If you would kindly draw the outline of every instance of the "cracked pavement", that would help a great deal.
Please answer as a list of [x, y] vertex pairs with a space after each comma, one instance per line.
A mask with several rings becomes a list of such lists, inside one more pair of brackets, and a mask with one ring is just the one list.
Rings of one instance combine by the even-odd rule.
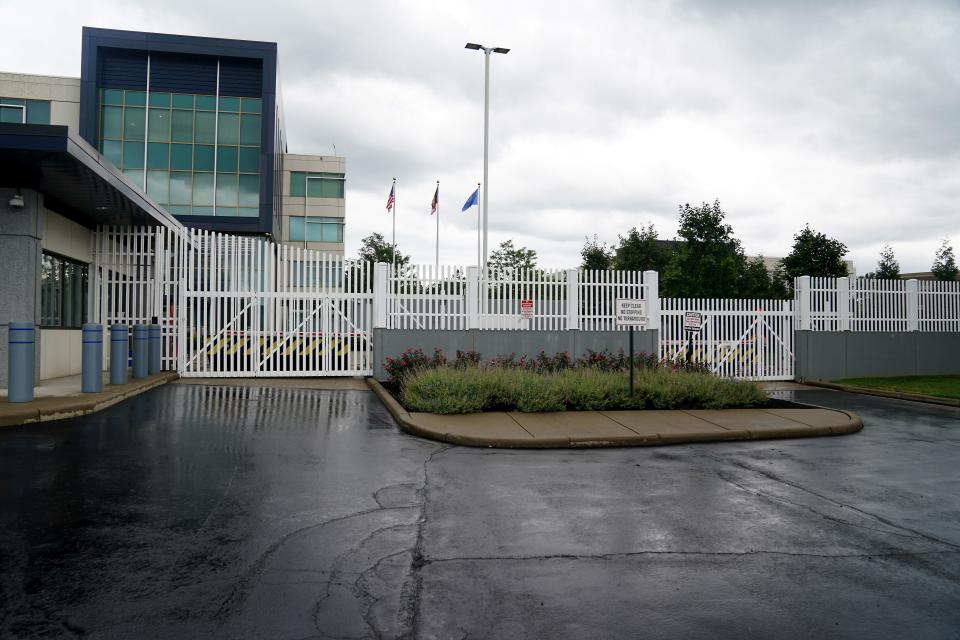
[[3, 638], [481, 638], [745, 637], [960, 638], [960, 482], [956, 453], [960, 438], [960, 410], [823, 390], [790, 392], [796, 399], [857, 412], [867, 427], [859, 434], [841, 437], [614, 449], [520, 451], [451, 447], [402, 434], [371, 392], [181, 385], [163, 387], [88, 417], [0, 430], [0, 632]]

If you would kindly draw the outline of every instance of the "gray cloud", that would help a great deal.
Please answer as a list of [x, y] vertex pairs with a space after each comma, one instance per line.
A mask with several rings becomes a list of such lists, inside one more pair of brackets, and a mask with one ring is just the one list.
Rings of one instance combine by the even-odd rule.
[[[475, 216], [458, 210], [482, 172], [482, 55], [462, 49], [467, 40], [512, 47], [511, 53], [492, 60], [491, 245], [510, 237], [537, 250], [549, 266], [575, 266], [584, 236], [596, 234], [610, 243], [632, 226], [654, 221], [663, 238], [674, 236], [678, 203], [719, 200], [748, 252], [781, 256], [804, 223], [847, 242], [861, 272], [873, 269], [881, 243], [891, 242], [905, 270], [927, 269], [940, 239], [949, 236], [960, 250], [960, 120], [960, 10], [954, 2], [715, 2], [707, 0], [664, 2], [506, 2], [313, 3], [282, 1], [269, 5], [238, 0], [229, 6], [172, 0], [162, 4], [94, 0], [79, 7], [64, 1], [41, 5], [15, 0], [2, 4], [2, 16], [24, 26], [0, 40], [0, 58], [11, 71], [78, 75], [81, 24], [278, 41], [291, 151], [328, 154], [335, 148], [348, 159], [348, 253], [371, 231], [391, 232], [383, 206], [391, 177], [400, 176], [399, 246], [423, 263], [433, 261], [433, 230], [427, 211], [435, 180], [442, 180], [444, 259], [462, 263], [475, 254]], [[50, 45], [37, 49], [36, 24], [44, 24]]]

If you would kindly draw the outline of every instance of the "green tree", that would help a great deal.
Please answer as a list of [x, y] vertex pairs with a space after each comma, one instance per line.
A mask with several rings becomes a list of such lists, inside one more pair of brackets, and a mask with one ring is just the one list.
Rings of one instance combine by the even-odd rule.
[[746, 262], [741, 276], [740, 297], [756, 299], [789, 299], [789, 292], [781, 277], [778, 277], [778, 273], [772, 274], [768, 271], [764, 260], [762, 256]]
[[864, 277], [879, 279], [898, 279], [900, 272], [899, 264], [895, 258], [894, 252], [890, 245], [885, 244], [880, 254], [880, 259], [877, 270], [868, 274]]
[[663, 296], [668, 297], [735, 298], [744, 297], [741, 291], [742, 277], [746, 267], [746, 259], [739, 241], [733, 237], [732, 227], [724, 222], [725, 216], [717, 199], [712, 205], [705, 203], [696, 207], [686, 204], [679, 206], [680, 224], [678, 235], [684, 242], [678, 243], [661, 279]]
[[606, 270], [610, 269], [613, 263], [613, 250], [605, 244], [599, 241], [597, 235], [594, 235], [592, 239], [589, 236], [585, 238], [585, 243], [581, 251], [582, 262], [581, 269], [588, 270]]
[[523, 247], [515, 248], [512, 239], [501, 243], [498, 250], [494, 251], [490, 256], [488, 263], [489, 267], [502, 271], [521, 269], [532, 269], [536, 267], [537, 254], [536, 251]]
[[[390, 264], [394, 263], [394, 249], [392, 245], [386, 242], [381, 233], [374, 233], [361, 240], [361, 246], [359, 252], [359, 259], [363, 261], [372, 262], [382, 262]], [[406, 266], [409, 262], [410, 258], [397, 250], [396, 253], [396, 263], [401, 266]]]
[[658, 235], [653, 225], [649, 224], [644, 228], [638, 230], [635, 226], [629, 230], [626, 236], [618, 236], [619, 243], [614, 252], [612, 267], [617, 270], [636, 270], [640, 271], [651, 270], [662, 272], [670, 259], [670, 252], [658, 243]]
[[956, 280], [960, 271], [955, 260], [954, 251], [947, 239], [944, 239], [936, 252], [934, 261], [931, 270], [936, 279], [942, 281], [952, 281]]
[[843, 257], [849, 252], [845, 244], [822, 233], [811, 230], [808, 224], [804, 229], [794, 235], [794, 243], [790, 253], [783, 258], [776, 278], [781, 284], [792, 289], [793, 279], [800, 276], [827, 277], [844, 277], [848, 275], [848, 269]]

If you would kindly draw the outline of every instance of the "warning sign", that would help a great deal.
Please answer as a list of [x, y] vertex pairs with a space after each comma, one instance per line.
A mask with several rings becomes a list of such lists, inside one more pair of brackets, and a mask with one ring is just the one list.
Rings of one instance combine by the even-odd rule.
[[520, 302], [521, 319], [532, 319], [534, 314], [534, 301], [531, 299], [522, 299]]
[[691, 312], [689, 311], [684, 313], [684, 331], [691, 332], [698, 332], [701, 330], [703, 322], [703, 314], [699, 312]]
[[647, 323], [646, 301], [641, 299], [622, 299], [618, 298], [616, 301], [616, 314], [615, 319], [617, 327], [637, 327], [642, 328], [646, 327]]

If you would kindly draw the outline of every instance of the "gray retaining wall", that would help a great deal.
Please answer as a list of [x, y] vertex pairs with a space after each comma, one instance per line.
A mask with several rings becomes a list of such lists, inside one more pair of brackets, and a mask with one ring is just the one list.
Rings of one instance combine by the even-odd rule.
[[[406, 330], [373, 329], [374, 359], [374, 375], [380, 382], [387, 379], [383, 361], [388, 357], [398, 357], [405, 349], [418, 348], [431, 355], [436, 347], [441, 349], [451, 359], [457, 351], [479, 351], [484, 358], [490, 358], [498, 355], [515, 353], [518, 358], [524, 355], [532, 358], [543, 351], [550, 355], [560, 352], [569, 352], [574, 358], [583, 355], [589, 350], [600, 351], [606, 349], [615, 353], [628, 350], [628, 331], [591, 331], [569, 330], [558, 331], [510, 330]], [[658, 353], [658, 331], [634, 331], [634, 348], [636, 353]]]
[[796, 363], [795, 374], [797, 379], [822, 380], [863, 377], [960, 374], [960, 333], [912, 332], [830, 332], [796, 331], [795, 342]]

